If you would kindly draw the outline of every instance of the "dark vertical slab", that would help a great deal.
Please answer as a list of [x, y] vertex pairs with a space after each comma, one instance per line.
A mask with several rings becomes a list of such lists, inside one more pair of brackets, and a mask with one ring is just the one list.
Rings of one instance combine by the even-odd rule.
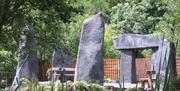
[[162, 59], [160, 57], [161, 49], [160, 51], [158, 47], [156, 48], [154, 48], [152, 49], [153, 53], [151, 57], [151, 70], [156, 72], [152, 75], [152, 79], [156, 79], [157, 72], [159, 71], [159, 65], [160, 61], [158, 60]]
[[22, 78], [29, 79], [30, 81], [32, 77], [35, 76], [37, 77], [38, 73], [39, 63], [38, 65], [38, 60], [36, 55], [35, 44], [35, 32], [32, 26], [29, 22], [26, 22], [25, 27], [20, 35], [19, 49], [18, 56], [18, 62], [19, 60], [16, 71], [16, 76], [15, 74], [14, 80], [12, 84], [12, 86], [15, 85], [17, 85], [17, 81], [20, 82]]
[[160, 89], [164, 91], [167, 90], [167, 91], [171, 91], [173, 89], [169, 88], [174, 84], [171, 84], [172, 81], [177, 74], [176, 69], [176, 50], [174, 44], [170, 42], [164, 41], [160, 47], [162, 49], [158, 49], [161, 50], [161, 57], [160, 55], [161, 59], [158, 61], [160, 61], [158, 74], [160, 76], [157, 76], [157, 78], [161, 84], [159, 84]]
[[103, 52], [104, 34], [104, 20], [101, 14], [99, 12], [99, 14], [92, 16], [92, 17], [85, 20], [83, 26], [81, 33], [81, 35], [79, 47], [77, 61], [76, 67], [75, 76], [74, 80], [76, 81], [78, 80], [89, 81], [93, 81], [95, 80], [101, 82], [99, 83], [103, 83], [104, 76], [103, 65]]
[[120, 78], [121, 82], [128, 83], [136, 83], [137, 79], [136, 78], [136, 71], [135, 58], [136, 60], [134, 50], [121, 50], [121, 57], [120, 72]]

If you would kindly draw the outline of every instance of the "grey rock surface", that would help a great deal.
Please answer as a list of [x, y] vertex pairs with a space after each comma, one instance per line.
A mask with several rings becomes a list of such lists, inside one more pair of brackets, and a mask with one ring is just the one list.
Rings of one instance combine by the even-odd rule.
[[[126, 83], [133, 83], [135, 80], [131, 78], [135, 78], [136, 77], [136, 73], [132, 71], [136, 71], [132, 65], [136, 65], [132, 62], [135, 60], [134, 54], [135, 55], [137, 54], [133, 53], [132, 54], [133, 50], [144, 49], [149, 48], [153, 50], [153, 52], [151, 60], [151, 70], [157, 72], [153, 75], [153, 79], [158, 79], [160, 82], [160, 84], [156, 84], [160, 87], [161, 91], [163, 91], [169, 89], [168, 86], [164, 86], [166, 85], [170, 85], [171, 82], [173, 77], [177, 75], [176, 70], [176, 59], [175, 61], [176, 55], [176, 50], [173, 43], [163, 40], [157, 40], [152, 38], [148, 35], [129, 34], [125, 34], [121, 37], [115, 38], [114, 41], [114, 47], [122, 52], [121, 59], [121, 73], [120, 71], [121, 82], [123, 81]], [[121, 78], [124, 77], [125, 79]], [[128, 74], [125, 73], [128, 72]], [[133, 69], [135, 70], [132, 70]]]
[[120, 67], [121, 67], [120, 72], [121, 72], [120, 79], [122, 79], [123, 82], [132, 83], [136, 83], [137, 80], [136, 75], [136, 66], [135, 61], [136, 57], [135, 59], [135, 54], [134, 50], [121, 50], [121, 60], [120, 64], [121, 62]]
[[19, 61], [17, 67], [16, 72], [16, 76], [15, 74], [14, 80], [12, 84], [13, 85], [11, 86], [19, 84], [17, 82], [17, 81], [20, 82], [22, 78], [28, 79], [30, 80], [33, 76], [37, 77], [38, 73], [39, 66], [38, 61], [35, 50], [35, 32], [32, 26], [29, 22], [26, 22], [25, 27], [20, 35], [19, 47], [18, 60]]
[[72, 60], [72, 56], [71, 58], [70, 54], [66, 53], [56, 44], [55, 45], [52, 59], [52, 63], [53, 65], [51, 66], [56, 67], [62, 68], [65, 67], [70, 67], [71, 62]]
[[130, 34], [124, 34], [123, 36], [119, 38], [120, 37], [115, 38], [114, 41], [114, 48], [117, 49], [137, 49], [152, 48], [157, 47], [162, 43], [157, 40], [154, 40], [154, 39], [149, 36], [151, 35], [146, 35]]
[[88, 82], [86, 81], [93, 81], [95, 80], [99, 82], [99, 83], [103, 83], [104, 78], [103, 63], [103, 52], [104, 34], [104, 20], [101, 14], [100, 13], [93, 16], [92, 17], [85, 20], [83, 26], [81, 33], [80, 42], [78, 52], [77, 62], [75, 72], [75, 76], [74, 80], [76, 81], [81, 80]]

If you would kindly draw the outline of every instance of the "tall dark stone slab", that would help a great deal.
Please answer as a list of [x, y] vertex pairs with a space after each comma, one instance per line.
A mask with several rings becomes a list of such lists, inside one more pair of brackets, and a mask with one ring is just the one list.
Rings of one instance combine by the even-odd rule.
[[19, 49], [18, 58], [18, 62], [19, 60], [16, 71], [16, 76], [15, 74], [14, 80], [12, 84], [12, 86], [17, 85], [17, 81], [21, 81], [22, 78], [28, 79], [30, 80], [33, 76], [37, 76], [38, 74], [38, 60], [36, 56], [35, 47], [35, 32], [32, 26], [29, 22], [26, 22], [25, 27], [20, 35]]
[[[161, 50], [160, 59], [160, 60], [156, 60], [160, 62], [159, 63], [159, 70], [157, 74], [158, 74], [156, 78], [157, 79], [159, 80], [160, 84], [158, 84], [161, 90], [163, 91], [167, 90], [165, 91], [171, 91], [173, 90], [169, 87], [173, 85], [172, 83], [171, 85], [171, 83], [173, 79], [177, 74], [176, 69], [176, 50], [174, 44], [170, 42], [166, 41], [164, 41], [160, 46], [159, 50]], [[155, 61], [157, 61], [155, 60], [153, 60]]]
[[159, 48], [152, 48], [152, 51], [153, 53], [151, 57], [151, 70], [156, 71], [155, 74], [152, 74], [152, 79], [156, 79], [157, 72], [159, 69], [159, 61], [156, 60], [160, 60], [161, 49], [160, 51]]
[[[160, 84], [156, 84], [160, 89], [160, 91], [165, 91], [163, 90], [171, 91], [170, 88], [167, 88], [171, 85], [170, 83], [172, 82], [172, 78], [176, 76], [177, 75], [176, 70], [176, 50], [173, 43], [163, 40], [157, 40], [150, 37], [150, 35], [146, 35], [130, 34], [125, 34], [121, 37], [115, 38], [114, 41], [114, 45], [115, 49], [117, 49], [121, 51], [121, 70], [120, 74], [121, 80], [123, 80], [122, 75], [125, 79], [124, 80], [125, 83], [133, 83], [134, 81], [134, 79], [132, 79], [132, 76], [136, 77], [129, 72], [135, 71], [136, 70], [131, 70], [135, 67], [131, 65], [134, 65], [133, 60], [135, 60], [135, 57], [133, 57], [134, 54], [129, 50], [134, 50], [151, 48], [153, 51], [152, 57], [151, 60], [151, 70], [156, 72], [155, 73], [153, 76], [153, 79], [157, 79], [158, 80]], [[127, 66], [130, 65], [132, 66]], [[125, 73], [128, 72], [127, 74]], [[128, 67], [125, 67], [126, 66]], [[130, 71], [127, 71], [128, 70]]]
[[102, 16], [99, 12], [99, 14], [92, 16], [92, 17], [85, 20], [83, 26], [81, 33], [81, 35], [79, 47], [77, 59], [76, 69], [75, 72], [75, 76], [74, 80], [76, 81], [80, 80], [87, 81], [91, 81], [95, 80], [101, 82], [99, 83], [103, 83], [104, 76], [103, 65], [103, 52], [104, 34], [104, 21]]
[[120, 61], [121, 65], [120, 63], [120, 69], [121, 75], [120, 76], [121, 82], [132, 83], [136, 83], [137, 80], [136, 75], [136, 70], [135, 59], [135, 55], [134, 50], [121, 50], [121, 63]]

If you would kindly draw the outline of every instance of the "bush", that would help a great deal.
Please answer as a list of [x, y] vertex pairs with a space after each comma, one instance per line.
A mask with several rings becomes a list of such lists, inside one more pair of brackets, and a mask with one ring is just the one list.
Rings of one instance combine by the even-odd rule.
[[[56, 85], [53, 85], [53, 91], [113, 91], [109, 89], [108, 89], [105, 87], [96, 83], [87, 83], [80, 81], [78, 81], [73, 83], [72, 81], [67, 81], [67, 82], [62, 84], [60, 81], [58, 81], [54, 84]], [[51, 91], [51, 85], [49, 84], [45, 86], [43, 86], [40, 84], [39, 83], [37, 79], [36, 78], [32, 78], [32, 80], [31, 81], [26, 79], [23, 80], [23, 88], [20, 88], [19, 91]]]
[[[5, 86], [8, 85], [9, 86], [12, 82], [13, 78], [13, 73], [15, 70], [15, 69], [17, 62], [16, 58], [13, 54], [13, 53], [10, 52], [5, 50], [0, 50], [0, 73], [1, 71], [0, 76], [0, 88], [4, 88], [8, 86]], [[6, 83], [7, 81], [7, 84]]]
[[137, 89], [135, 88], [130, 88], [126, 91], [137, 91]]
[[180, 89], [180, 77], [176, 77], [175, 79], [174, 77], [173, 84], [175, 91], [179, 91]]

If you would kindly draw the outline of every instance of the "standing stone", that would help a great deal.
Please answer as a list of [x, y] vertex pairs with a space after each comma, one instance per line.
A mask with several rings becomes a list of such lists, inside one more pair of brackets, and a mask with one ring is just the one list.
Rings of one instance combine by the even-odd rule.
[[[159, 70], [157, 74], [158, 74], [156, 78], [157, 79], [159, 80], [160, 84], [156, 84], [160, 89], [162, 91], [172, 91], [172, 88], [171, 87], [173, 86], [172, 82], [174, 78], [177, 74], [176, 69], [176, 50], [174, 44], [170, 42], [166, 41], [162, 42], [162, 46], [161, 44], [159, 49], [160, 51], [161, 49], [160, 60], [156, 60], [159, 61]], [[155, 59], [154, 61], [156, 61]]]
[[36, 56], [35, 47], [35, 35], [34, 31], [35, 32], [32, 26], [29, 22], [26, 22], [25, 27], [21, 33], [20, 36], [19, 48], [18, 59], [19, 62], [18, 63], [16, 71], [16, 76], [15, 74], [14, 80], [12, 84], [12, 86], [17, 85], [21, 80], [23, 78], [31, 80], [32, 77], [35, 76], [37, 77], [38, 73], [38, 60]]
[[136, 57], [135, 59], [135, 54], [134, 50], [121, 50], [121, 60], [120, 69], [121, 75], [120, 76], [121, 82], [132, 83], [136, 83], [137, 79], [136, 78], [136, 66], [135, 61]]
[[81, 35], [79, 47], [77, 61], [75, 72], [75, 76], [74, 80], [76, 81], [81, 80], [88, 82], [86, 81], [93, 81], [95, 80], [101, 82], [99, 83], [103, 83], [104, 78], [103, 63], [103, 53], [104, 35], [104, 20], [101, 14], [99, 12], [99, 14], [92, 16], [92, 17], [85, 20], [84, 23], [81, 33]]
[[155, 71], [154, 75], [153, 73], [152, 75], [152, 79], [156, 79], [156, 75], [158, 70], [159, 70], [159, 64], [158, 66], [159, 62], [159, 61], [156, 60], [160, 60], [161, 49], [160, 51], [159, 48], [152, 48], [152, 52], [151, 61], [151, 71]]

